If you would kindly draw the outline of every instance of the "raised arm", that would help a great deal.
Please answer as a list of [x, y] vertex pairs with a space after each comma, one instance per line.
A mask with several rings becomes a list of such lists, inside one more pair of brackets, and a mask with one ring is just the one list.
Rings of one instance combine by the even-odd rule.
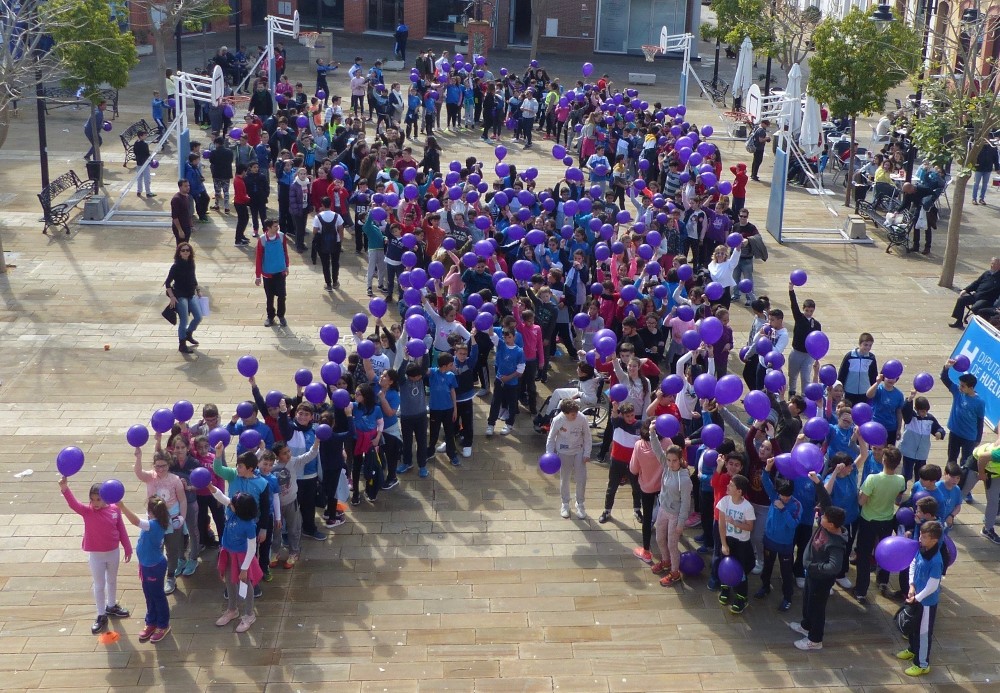
[[134, 452], [135, 460], [133, 468], [134, 473], [138, 480], [145, 483], [152, 481], [156, 478], [155, 472], [151, 470], [143, 470], [142, 465], [142, 449], [137, 447]]

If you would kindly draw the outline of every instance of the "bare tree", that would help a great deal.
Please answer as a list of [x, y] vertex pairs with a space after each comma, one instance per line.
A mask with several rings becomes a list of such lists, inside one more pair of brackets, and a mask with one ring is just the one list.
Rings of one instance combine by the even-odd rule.
[[530, 59], [533, 60], [538, 57], [538, 44], [545, 22], [551, 0], [531, 0], [532, 21], [531, 32], [531, 38]]
[[133, 0], [132, 5], [139, 9], [139, 19], [133, 22], [133, 32], [146, 33], [152, 38], [157, 68], [156, 77], [157, 82], [156, 86], [161, 94], [166, 94], [166, 48], [174, 38], [178, 22], [191, 29], [199, 30], [204, 22], [229, 16], [231, 9], [226, 0]]

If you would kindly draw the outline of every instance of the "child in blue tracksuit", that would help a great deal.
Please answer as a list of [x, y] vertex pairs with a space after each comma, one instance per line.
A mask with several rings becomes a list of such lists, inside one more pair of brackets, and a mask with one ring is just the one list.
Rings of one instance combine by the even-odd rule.
[[902, 411], [903, 430], [899, 448], [903, 456], [903, 478], [908, 482], [917, 475], [929, 456], [932, 437], [943, 440], [946, 432], [933, 415], [929, 413], [930, 405], [926, 397], [916, 397], [916, 390], [911, 390], [904, 403]]
[[898, 653], [897, 658], [906, 661], [912, 660], [913, 664], [903, 672], [909, 676], [920, 676], [930, 672], [929, 658], [933, 634], [933, 630], [941, 588], [941, 580], [944, 564], [944, 559], [939, 548], [943, 532], [940, 523], [932, 520], [925, 523], [919, 536], [920, 550], [911, 563], [909, 574], [910, 585], [906, 599], [907, 604], [920, 604], [919, 619], [910, 632], [908, 648]]
[[503, 327], [502, 332], [502, 340], [497, 337], [495, 331], [490, 335], [496, 349], [495, 365], [496, 373], [495, 387], [487, 422], [486, 436], [492, 436], [502, 406], [506, 408], [508, 415], [505, 425], [500, 430], [501, 435], [506, 435], [512, 432], [518, 410], [519, 377], [524, 373], [526, 365], [523, 349], [516, 342], [517, 337], [513, 327]]
[[448, 337], [454, 353], [454, 371], [458, 385], [456, 391], [456, 402], [458, 417], [458, 424], [461, 441], [462, 456], [466, 458], [471, 457], [473, 437], [473, 401], [476, 391], [475, 384], [479, 351], [478, 346], [475, 341], [477, 330], [473, 328], [470, 342], [466, 343], [459, 334]]
[[447, 353], [440, 353], [438, 357], [438, 366], [428, 370], [430, 433], [428, 444], [428, 453], [436, 447], [439, 434], [443, 426], [445, 449], [452, 466], [460, 465], [455, 440], [456, 426], [458, 415], [456, 394], [458, 383], [454, 370], [454, 357]]
[[826, 472], [832, 470], [835, 465], [832, 460], [837, 453], [845, 453], [852, 459], [857, 456], [859, 448], [855, 440], [855, 436], [857, 429], [853, 422], [853, 417], [850, 408], [844, 407], [837, 415], [835, 424], [831, 423], [826, 440]]
[[803, 514], [803, 507], [800, 501], [793, 495], [794, 485], [786, 479], [780, 479], [776, 483], [772, 477], [774, 473], [774, 459], [770, 458], [765, 468], [766, 473], [761, 475], [762, 485], [771, 502], [765, 524], [763, 568], [761, 575], [762, 586], [754, 596], [760, 599], [764, 598], [771, 592], [771, 577], [775, 562], [778, 561], [782, 582], [782, 601], [778, 610], [784, 612], [790, 610], [793, 591], [793, 553], [795, 536]]
[[837, 584], [847, 590], [854, 586], [847, 576], [850, 565], [849, 558], [857, 533], [860, 514], [860, 507], [858, 499], [859, 478], [858, 463], [863, 459], [859, 456], [853, 459], [846, 453], [840, 452], [830, 459], [832, 469], [823, 482], [833, 505], [844, 510], [845, 518], [841, 528], [847, 543], [841, 568], [836, 579]]

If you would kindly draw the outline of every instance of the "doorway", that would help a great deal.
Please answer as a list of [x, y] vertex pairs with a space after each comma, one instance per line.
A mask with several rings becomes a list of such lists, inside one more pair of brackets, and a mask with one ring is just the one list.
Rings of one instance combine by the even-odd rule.
[[266, 17], [268, 13], [267, 8], [267, 0], [251, 0], [251, 27], [259, 27], [265, 25], [266, 21]]
[[369, 0], [369, 9], [367, 30], [379, 32], [393, 33], [402, 19], [403, 5], [403, 0]]
[[510, 0], [510, 15], [509, 45], [514, 46], [531, 46], [531, 37], [532, 19], [531, 0]]

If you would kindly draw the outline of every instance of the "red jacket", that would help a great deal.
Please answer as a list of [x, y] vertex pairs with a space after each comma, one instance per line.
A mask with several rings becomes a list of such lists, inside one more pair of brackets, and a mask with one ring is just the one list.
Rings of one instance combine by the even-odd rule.
[[337, 213], [346, 221], [348, 218], [348, 201], [350, 197], [350, 192], [342, 186], [339, 192], [335, 191], [334, 183], [330, 183], [324, 194], [331, 199], [331, 210]]
[[241, 205], [249, 204], [251, 200], [248, 194], [243, 176], [242, 175], [238, 175], [233, 178], [234, 192], [234, 204]]
[[733, 166], [729, 169], [735, 175], [732, 191], [732, 196], [735, 198], [746, 198], [746, 188], [748, 181], [745, 164], [741, 167]]

